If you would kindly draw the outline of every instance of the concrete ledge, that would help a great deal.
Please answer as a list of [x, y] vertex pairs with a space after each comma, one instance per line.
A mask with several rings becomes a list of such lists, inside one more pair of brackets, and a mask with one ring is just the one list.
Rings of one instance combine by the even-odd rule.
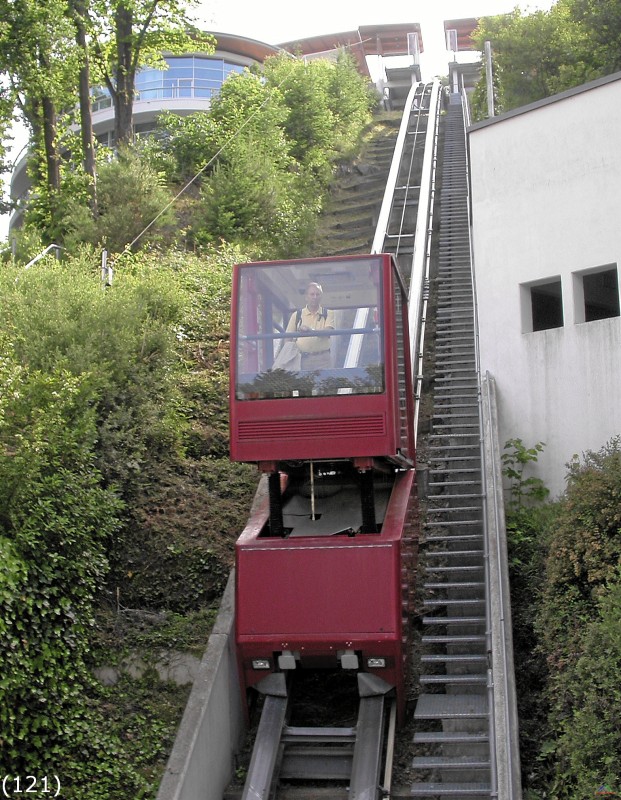
[[216, 621], [196, 677], [157, 796], [157, 800], [221, 800], [225, 789], [232, 777], [235, 753], [238, 749], [244, 727], [234, 648], [234, 573], [231, 572]]

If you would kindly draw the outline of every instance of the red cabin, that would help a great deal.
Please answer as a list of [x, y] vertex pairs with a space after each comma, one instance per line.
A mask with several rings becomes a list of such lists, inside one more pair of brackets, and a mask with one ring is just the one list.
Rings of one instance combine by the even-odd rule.
[[[230, 447], [232, 460], [254, 462], [367, 457], [388, 459], [401, 466], [413, 465], [412, 397], [405, 387], [411, 386], [406, 290], [391, 255], [379, 254], [238, 265], [234, 270], [232, 331], [234, 336], [231, 363]], [[322, 287], [320, 306], [323, 315], [312, 330], [302, 330], [305, 319], [296, 325], [298, 313], [306, 309], [306, 293], [310, 283]], [[311, 347], [327, 355], [326, 360], [301, 358], [301, 364], [283, 360], [287, 350], [294, 349], [304, 352]]]

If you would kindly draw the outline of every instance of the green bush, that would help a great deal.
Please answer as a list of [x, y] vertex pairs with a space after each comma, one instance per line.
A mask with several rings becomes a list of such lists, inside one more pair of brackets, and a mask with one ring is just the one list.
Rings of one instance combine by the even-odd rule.
[[548, 709], [545, 697], [547, 671], [545, 661], [538, 647], [538, 636], [533, 623], [539, 607], [547, 549], [547, 529], [554, 505], [544, 502], [549, 492], [540, 479], [530, 473], [545, 445], [540, 442], [531, 447], [526, 447], [521, 439], [515, 438], [507, 441], [502, 457], [503, 472], [509, 483], [509, 496], [506, 505], [506, 516], [514, 648], [514, 664], [518, 706], [521, 758], [523, 770], [523, 784], [526, 791], [540, 779], [538, 759], [542, 741], [542, 733], [546, 730]]
[[95, 259], [87, 252], [79, 258], [60, 263], [52, 259], [39, 263], [29, 270], [7, 269], [0, 274], [0, 325], [11, 339], [16, 359], [30, 369], [48, 373], [60, 368], [81, 377], [91, 394], [97, 429], [97, 464], [107, 483], [121, 485], [127, 497], [149, 478], [151, 461], [157, 453], [178, 447], [178, 420], [171, 416], [171, 405], [177, 393], [174, 371], [176, 342], [173, 327], [180, 314], [181, 300], [176, 284], [152, 263], [138, 269], [130, 266], [119, 272], [112, 288], [104, 290], [100, 282]]
[[536, 623], [540, 649], [548, 671], [545, 699], [549, 707], [548, 736], [542, 746], [541, 760], [546, 766], [546, 784], [551, 797], [578, 799], [592, 794], [601, 783], [618, 782], [621, 759], [621, 697], [618, 681], [621, 652], [621, 613], [619, 571], [621, 560], [621, 442], [616, 438], [597, 453], [586, 453], [581, 463], [577, 459], [571, 463], [566, 493], [557, 504], [550, 526], [545, 570]]
[[157, 173], [140, 155], [140, 149], [125, 148], [117, 157], [102, 163], [98, 166], [97, 187], [98, 212], [94, 217], [87, 196], [72, 196], [65, 202], [62, 218], [61, 242], [71, 252], [75, 252], [81, 243], [105, 248], [112, 254], [120, 253], [129, 247], [134, 251], [157, 244], [174, 242], [177, 235], [176, 219], [171, 206], [172, 196], [167, 186], [163, 175]]
[[575, 799], [592, 796], [601, 785], [619, 788], [621, 753], [621, 685], [618, 678], [621, 673], [621, 573], [617, 570], [615, 575], [599, 592], [593, 621], [586, 622], [580, 638], [581, 655], [567, 669], [562, 682], [565, 712], [558, 725], [558, 737], [554, 751], [555, 764], [553, 784], [554, 797]]
[[5, 336], [0, 373], [0, 547], [7, 566], [0, 575], [0, 731], [0, 762], [7, 771], [24, 775], [26, 770], [58, 771], [61, 765], [57, 759], [59, 751], [79, 758], [83, 729], [82, 691], [91, 682], [84, 662], [88, 647], [87, 632], [92, 623], [94, 594], [107, 569], [106, 543], [118, 528], [122, 504], [112, 488], [102, 488], [94, 457], [96, 431], [93, 396], [87, 380], [61, 369], [45, 373], [19, 365], [10, 343]]
[[[230, 248], [195, 257], [184, 253], [127, 255], [119, 262], [112, 287], [102, 288], [95, 258], [88, 252], [60, 263], [49, 257], [28, 270], [7, 266], [0, 274], [0, 556], [4, 565], [0, 580], [0, 761], [6, 772], [59, 775], [64, 797], [104, 800], [151, 797], [174, 732], [173, 715], [164, 725], [155, 711], [131, 711], [131, 719], [111, 712], [111, 705], [133, 689], [104, 690], [91, 679], [94, 607], [112, 596], [111, 608], [135, 602], [137, 607], [197, 612], [221, 591], [230, 570], [234, 539], [240, 530], [257, 480], [254, 468], [229, 464], [227, 449], [227, 384], [231, 267], [243, 254]], [[179, 714], [180, 695], [163, 688], [160, 695], [171, 694], [171, 715]], [[155, 688], [144, 685], [133, 690], [152, 694]]]

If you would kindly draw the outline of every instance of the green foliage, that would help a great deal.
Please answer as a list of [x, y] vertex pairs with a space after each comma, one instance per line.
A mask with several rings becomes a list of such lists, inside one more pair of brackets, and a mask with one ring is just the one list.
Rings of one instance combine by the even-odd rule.
[[158, 129], [154, 134], [138, 142], [137, 147], [139, 151], [158, 172], [165, 175], [169, 182], [184, 184], [201, 172], [215, 155], [218, 149], [216, 124], [211, 115], [205, 112], [200, 112], [183, 117], [170, 112], [164, 112], [158, 116]]
[[[226, 426], [227, 412], [228, 322], [231, 264], [244, 256], [232, 248], [198, 258], [184, 254], [126, 256], [119, 264], [113, 286], [104, 290], [89, 252], [60, 263], [49, 257], [27, 270], [7, 265], [0, 273], [0, 329], [3, 333], [0, 372], [0, 612], [0, 761], [7, 773], [59, 774], [64, 797], [103, 800], [152, 797], [187, 693], [164, 685], [156, 693], [151, 679], [103, 690], [92, 679], [95, 606], [110, 597], [110, 608], [134, 603], [166, 614], [167, 625], [125, 644], [134, 647], [203, 647], [207, 621], [198, 624], [202, 608], [220, 594], [231, 568], [233, 542], [241, 527], [257, 480], [255, 470], [228, 462]], [[195, 622], [183, 625], [181, 611]], [[184, 448], [194, 452], [192, 461], [184, 456]]]
[[563, 681], [564, 703], [569, 713], [559, 720], [558, 737], [554, 753], [555, 761], [553, 788], [554, 796], [561, 798], [578, 798], [592, 796], [595, 789], [603, 784], [618, 787], [621, 758], [621, 728], [619, 721], [621, 710], [621, 687], [618, 680], [621, 669], [621, 573], [618, 569], [599, 595], [593, 619], [586, 622], [581, 638], [581, 653], [575, 663], [568, 667]]
[[502, 454], [503, 473], [510, 481], [511, 498], [509, 508], [514, 509], [530, 504], [544, 501], [549, 496], [549, 491], [541, 479], [533, 476], [525, 477], [524, 473], [527, 466], [536, 462], [539, 454], [543, 451], [546, 443], [540, 442], [528, 449], [519, 437], [506, 441], [505, 450], [509, 451]]
[[184, 211], [182, 225], [192, 243], [202, 247], [222, 240], [252, 249], [253, 257], [289, 257], [303, 254], [308, 250], [336, 159], [355, 151], [376, 99], [349, 58], [342, 56], [336, 64], [325, 61], [306, 63], [283, 56], [267, 59], [262, 76], [249, 71], [227, 78], [209, 113], [182, 118], [162, 115], [159, 136], [144, 144], [144, 155], [172, 180], [194, 179], [200, 194]]
[[252, 242], [253, 251], [260, 257], [292, 257], [303, 253], [313, 234], [316, 215], [320, 207], [320, 196], [313, 193], [310, 183], [301, 175], [292, 170], [279, 168], [264, 141], [245, 140], [230, 146], [226, 163], [219, 163], [204, 186], [201, 195], [201, 202], [197, 205], [194, 226], [197, 244], [206, 244], [223, 240], [233, 243]]
[[[243, 525], [256, 483], [256, 469], [228, 460], [228, 357], [231, 266], [252, 254], [290, 255], [305, 248], [335, 159], [354, 147], [372, 102], [364, 83], [345, 62], [313, 68], [288, 59], [298, 78], [311, 69], [313, 90], [320, 99], [317, 113], [308, 107], [308, 128], [286, 101], [280, 73], [272, 81], [249, 74], [228, 81], [211, 115], [169, 127], [171, 136], [99, 165], [98, 186], [100, 215], [94, 222], [87, 210], [90, 185], [82, 170], [68, 159], [60, 192], [41, 193], [18, 240], [15, 258], [6, 254], [0, 281], [1, 380], [0, 426], [0, 632], [0, 762], [7, 773], [59, 774], [64, 797], [109, 800], [152, 796], [185, 697], [167, 686], [158, 693], [170, 699], [170, 711], [149, 706], [156, 689], [149, 674], [140, 685], [123, 680], [116, 688], [102, 689], [92, 679], [95, 610], [103, 604], [119, 621], [132, 607], [167, 615], [172, 624], [134, 647], [192, 646], [180, 619], [199, 614], [219, 596], [231, 570], [234, 541]], [[169, 202], [163, 183], [202, 169], [220, 151], [219, 159], [206, 169], [182, 211], [180, 230], [202, 254], [143, 248], [167, 244], [176, 237], [157, 223], [139, 243], [140, 253], [125, 248]], [[117, 257], [113, 284], [105, 289], [99, 279], [100, 257], [92, 248], [104, 242]], [[23, 267], [54, 235], [65, 245], [60, 263], [50, 256], [24, 271]], [[290, 139], [293, 129], [305, 130], [306, 143]], [[210, 243], [224, 237], [236, 244], [213, 248]]]
[[512, 480], [512, 498], [507, 509], [515, 662], [525, 796], [574, 800], [593, 795], [601, 784], [617, 785], [621, 760], [621, 695], [618, 678], [621, 661], [621, 452], [619, 439], [613, 440], [598, 453], [590, 453], [570, 463], [566, 493], [556, 503], [540, 504], [546, 495], [541, 484], [524, 477], [524, 470], [536, 460], [543, 447], [541, 443], [528, 449], [519, 438], [506, 443], [505, 474]]
[[524, 770], [523, 782], [525, 787], [537, 782], [539, 771], [538, 759], [541, 743], [542, 731], [546, 731], [547, 707], [544, 694], [547, 673], [545, 661], [537, 647], [538, 636], [533, 622], [540, 604], [540, 592], [544, 574], [547, 549], [547, 529], [554, 507], [543, 502], [549, 494], [542, 481], [532, 476], [525, 477], [525, 472], [535, 464], [544, 447], [542, 442], [527, 448], [521, 439], [515, 438], [507, 441], [502, 458], [504, 475], [510, 480], [510, 498], [506, 504], [506, 522], [511, 592], [515, 672], [520, 733], [521, 760]]
[[601, 783], [618, 781], [618, 765], [621, 761], [621, 737], [617, 723], [621, 713], [621, 698], [618, 688], [621, 619], [619, 568], [621, 561], [621, 449], [616, 438], [598, 453], [586, 453], [581, 463], [576, 459], [571, 463], [566, 493], [557, 504], [548, 528], [545, 570], [542, 576], [536, 619], [539, 649], [545, 662], [548, 673], [543, 699], [549, 710], [547, 725], [548, 736], [541, 749], [542, 777], [540, 783], [555, 798], [578, 798], [591, 794]]
[[[618, 43], [621, 36], [621, 22], [616, 3], [603, 4], [586, 0], [558, 0], [548, 11], [522, 12], [518, 7], [510, 14], [481, 18], [473, 39], [477, 47], [483, 51], [484, 41], [492, 42], [495, 88], [497, 95], [497, 113], [510, 110], [552, 95], [613, 71], [612, 66], [618, 62]], [[475, 96], [474, 115], [477, 120], [487, 116], [485, 101], [485, 77], [482, 77]], [[602, 31], [601, 23], [604, 18], [612, 26]]]
[[341, 54], [336, 64], [323, 60], [307, 62], [278, 57], [267, 59], [265, 63], [265, 74], [268, 85], [277, 88], [288, 111], [284, 127], [288, 139], [292, 144], [292, 155], [322, 186], [331, 176], [331, 166], [339, 154], [350, 154], [359, 141], [360, 134], [365, 124], [369, 122], [371, 110], [377, 105], [377, 96], [360, 76], [350, 55]]
[[618, 439], [613, 441], [598, 453], [587, 453], [582, 464], [576, 460], [571, 464], [566, 493], [560, 505], [551, 536], [547, 566], [546, 597], [555, 601], [548, 603], [541, 619], [543, 641], [550, 661], [560, 669], [573, 660], [576, 651], [574, 638], [581, 635], [580, 622], [591, 617], [595, 609], [598, 596], [608, 581], [613, 579], [615, 571], [621, 560], [621, 452]]
[[65, 203], [61, 224], [63, 231], [61, 240], [68, 250], [75, 252], [80, 244], [88, 244], [106, 248], [111, 254], [118, 254], [131, 244], [134, 250], [171, 238], [175, 227], [175, 219], [170, 207], [172, 198], [161, 177], [147, 163], [140, 159], [138, 152], [125, 148], [118, 157], [100, 165], [97, 179], [98, 214], [94, 219], [88, 204], [89, 196], [85, 191], [81, 196], [75, 194]]
[[617, 0], [564, 0], [563, 5], [567, 5], [568, 10], [572, 17], [584, 30], [588, 47], [583, 51], [583, 56], [599, 74], [611, 74], [621, 69], [621, 9]]
[[81, 378], [92, 393], [98, 440], [98, 465], [107, 483], [122, 485], [128, 497], [149, 478], [149, 461], [165, 450], [177, 448], [179, 423], [171, 417], [167, 405], [177, 394], [172, 368], [176, 345], [173, 326], [179, 315], [180, 299], [177, 289], [158, 269], [155, 261], [135, 270], [119, 271], [113, 289], [103, 291], [95, 265], [86, 252], [81, 258], [63, 263], [48, 260], [46, 265], [40, 262], [28, 271], [6, 270], [0, 275], [0, 324], [11, 338], [16, 358], [31, 369], [47, 372], [62, 368]]
[[68, 759], [79, 758], [87, 713], [82, 708], [81, 688], [90, 684], [84, 660], [88, 649], [86, 634], [92, 622], [94, 593], [106, 570], [105, 544], [119, 527], [120, 501], [112, 488], [102, 488], [93, 453], [96, 431], [89, 380], [59, 369], [42, 372], [19, 364], [7, 336], [4, 341], [0, 373], [0, 545], [8, 567], [0, 578], [0, 659], [3, 667], [0, 679], [0, 764], [17, 774], [38, 767], [53, 773], [59, 769], [58, 752], [66, 752]]

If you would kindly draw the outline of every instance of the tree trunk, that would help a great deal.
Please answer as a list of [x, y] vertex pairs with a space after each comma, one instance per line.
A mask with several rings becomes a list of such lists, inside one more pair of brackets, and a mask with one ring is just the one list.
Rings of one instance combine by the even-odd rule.
[[132, 140], [133, 130], [133, 118], [134, 82], [135, 72], [132, 61], [133, 14], [131, 8], [121, 4], [116, 8], [115, 17], [117, 56], [116, 93], [114, 98], [115, 108], [115, 135], [117, 147]]
[[83, 0], [70, 0], [70, 6], [76, 28], [76, 41], [82, 55], [82, 62], [79, 73], [79, 100], [81, 127], [81, 141], [83, 153], [83, 163], [85, 171], [90, 178], [91, 209], [94, 217], [98, 214], [95, 152], [90, 91], [90, 74], [85, 21], [86, 11]]
[[[59, 191], [60, 185], [60, 155], [57, 150], [56, 139], [56, 112], [54, 102], [50, 96], [46, 94], [41, 98], [42, 124], [48, 187], [52, 195]], [[39, 48], [38, 59], [42, 74], [50, 74], [50, 66], [46, 53]]]

